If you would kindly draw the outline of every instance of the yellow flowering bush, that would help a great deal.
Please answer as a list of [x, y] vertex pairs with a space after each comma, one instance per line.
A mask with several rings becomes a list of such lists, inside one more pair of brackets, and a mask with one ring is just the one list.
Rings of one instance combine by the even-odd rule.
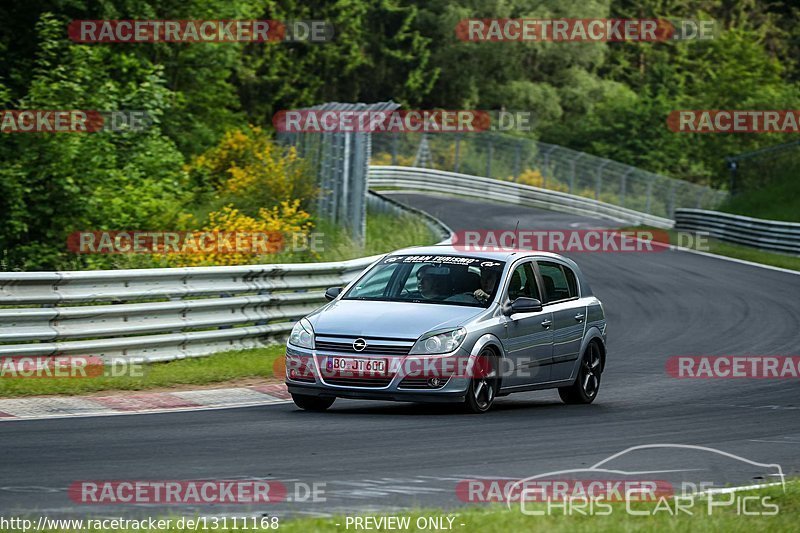
[[228, 131], [216, 145], [191, 161], [184, 169], [198, 188], [198, 204], [205, 207], [195, 214], [185, 213], [177, 217], [177, 227], [184, 230], [181, 253], [173, 253], [171, 249], [161, 248], [161, 254], [154, 254], [154, 259], [160, 258], [171, 266], [196, 266], [253, 264], [274, 261], [276, 254], [291, 255], [289, 248], [296, 238], [307, 238], [313, 227], [312, 217], [308, 211], [318, 194], [314, 176], [294, 148], [287, 149], [277, 144], [259, 127], [251, 126], [245, 129]]
[[[443, 149], [432, 142], [431, 150], [433, 155], [434, 167], [439, 169], [451, 171], [455, 168], [456, 152], [456, 145], [452, 142], [447, 142]], [[462, 163], [467, 158], [471, 144], [467, 142], [461, 142], [459, 148], [459, 159]]]
[[[392, 165], [392, 155], [388, 152], [382, 152], [377, 154], [373, 154], [371, 158], [370, 164], [377, 166], [387, 166]], [[414, 161], [414, 156], [406, 156], [398, 154], [397, 161], [397, 166], [412, 166]]]
[[[542, 187], [544, 179], [542, 173], [537, 169], [527, 169], [521, 173], [516, 181], [520, 183], [536, 187]], [[513, 181], [513, 177], [510, 177], [509, 180]]]
[[[518, 183], [525, 184], [531, 186], [564, 192], [568, 192], [568, 186], [565, 185], [553, 179], [548, 179], [545, 187], [544, 175], [537, 169], [527, 169], [519, 175], [519, 178], [515, 181]], [[507, 178], [508, 181], [514, 181], [513, 175]]]
[[314, 177], [306, 164], [292, 147], [286, 150], [267, 136], [260, 127], [252, 126], [246, 130], [235, 130], [227, 132], [218, 144], [193, 160], [185, 169], [196, 182], [213, 189], [214, 193], [226, 203], [232, 203], [245, 212], [255, 214], [261, 207], [273, 207], [287, 201], [300, 200], [301, 207], [308, 208], [317, 193]]
[[[187, 233], [183, 249], [185, 253], [172, 253], [166, 255], [170, 266], [241, 265], [269, 261], [269, 255], [282, 252], [287, 243], [292, 243], [293, 234], [301, 234], [306, 238], [313, 227], [310, 214], [300, 208], [300, 200], [282, 202], [279, 206], [259, 209], [257, 216], [249, 216], [232, 205], [226, 205], [221, 210], [212, 212], [208, 216], [208, 223], [200, 230]], [[202, 244], [195, 253], [190, 245], [192, 240]], [[226, 234], [230, 238], [228, 243], [223, 240]]]

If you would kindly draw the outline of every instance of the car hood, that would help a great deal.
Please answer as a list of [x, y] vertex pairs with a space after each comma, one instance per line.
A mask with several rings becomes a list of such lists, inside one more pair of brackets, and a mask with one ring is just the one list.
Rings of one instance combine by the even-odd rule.
[[353, 300], [337, 300], [307, 317], [317, 334], [353, 335], [359, 337], [388, 337], [408, 339], [414, 339], [431, 330], [449, 327], [456, 327], [486, 310], [481, 308], [455, 305]]

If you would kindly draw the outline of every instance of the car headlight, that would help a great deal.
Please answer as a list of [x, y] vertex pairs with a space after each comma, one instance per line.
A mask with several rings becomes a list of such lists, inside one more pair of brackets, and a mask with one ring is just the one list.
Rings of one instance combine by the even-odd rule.
[[314, 347], [314, 334], [313, 329], [309, 321], [304, 318], [295, 324], [290, 333], [288, 342], [293, 345], [304, 348], [313, 349]]
[[458, 348], [463, 342], [466, 337], [467, 333], [464, 328], [458, 328], [456, 329], [438, 333], [434, 332], [423, 335], [417, 341], [410, 352], [411, 355], [430, 354], [440, 354], [452, 352]]

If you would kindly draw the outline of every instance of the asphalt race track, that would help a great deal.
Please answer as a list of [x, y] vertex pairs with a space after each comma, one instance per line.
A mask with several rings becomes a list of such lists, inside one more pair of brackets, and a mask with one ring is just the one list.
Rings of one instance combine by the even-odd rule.
[[[635, 445], [673, 443], [710, 447], [761, 463], [779, 463], [785, 475], [800, 475], [800, 380], [680, 380], [667, 376], [664, 362], [672, 355], [800, 355], [800, 276], [685, 252], [665, 251], [660, 253], [574, 254], [596, 294], [604, 303], [608, 318], [608, 360], [598, 400], [590, 406], [563, 406], [554, 390], [501, 397], [490, 414], [479, 416], [462, 414], [452, 407], [339, 400], [327, 414], [302, 412], [290, 404], [219, 411], [15, 422], [0, 424], [0, 510], [35, 514], [154, 515], [158, 513], [318, 514], [367, 512], [417, 506], [450, 508], [462, 504], [454, 491], [458, 480], [478, 477], [515, 479], [562, 469], [586, 467]], [[298, 483], [325, 483], [325, 503], [288, 502], [257, 509], [244, 506], [162, 508], [120, 505], [99, 507], [76, 504], [67, 497], [66, 488], [77, 480], [123, 480], [252, 479], [279, 479], [291, 488]], [[535, 209], [441, 197], [394, 194], [395, 198], [436, 215], [454, 229], [512, 229], [519, 219], [521, 229], [611, 227], [614, 223]], [[632, 458], [630, 463], [690, 480], [740, 484], [777, 480], [764, 470], [710, 453], [681, 449], [663, 449]]]

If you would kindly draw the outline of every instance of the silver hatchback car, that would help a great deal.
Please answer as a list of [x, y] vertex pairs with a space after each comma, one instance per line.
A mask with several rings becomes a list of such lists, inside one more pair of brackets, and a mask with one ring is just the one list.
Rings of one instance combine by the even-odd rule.
[[542, 252], [512, 251], [466, 252], [450, 245], [407, 248], [382, 257], [347, 286], [328, 289], [325, 296], [330, 302], [299, 321], [292, 330], [286, 347], [286, 383], [296, 405], [307, 410], [326, 410], [337, 397], [418, 402], [462, 402], [469, 412], [481, 413], [489, 410], [495, 398], [515, 392], [557, 388], [564, 403], [590, 403], [596, 398], [606, 357], [606, 321], [602, 303], [595, 297], [576, 263], [560, 255]]

